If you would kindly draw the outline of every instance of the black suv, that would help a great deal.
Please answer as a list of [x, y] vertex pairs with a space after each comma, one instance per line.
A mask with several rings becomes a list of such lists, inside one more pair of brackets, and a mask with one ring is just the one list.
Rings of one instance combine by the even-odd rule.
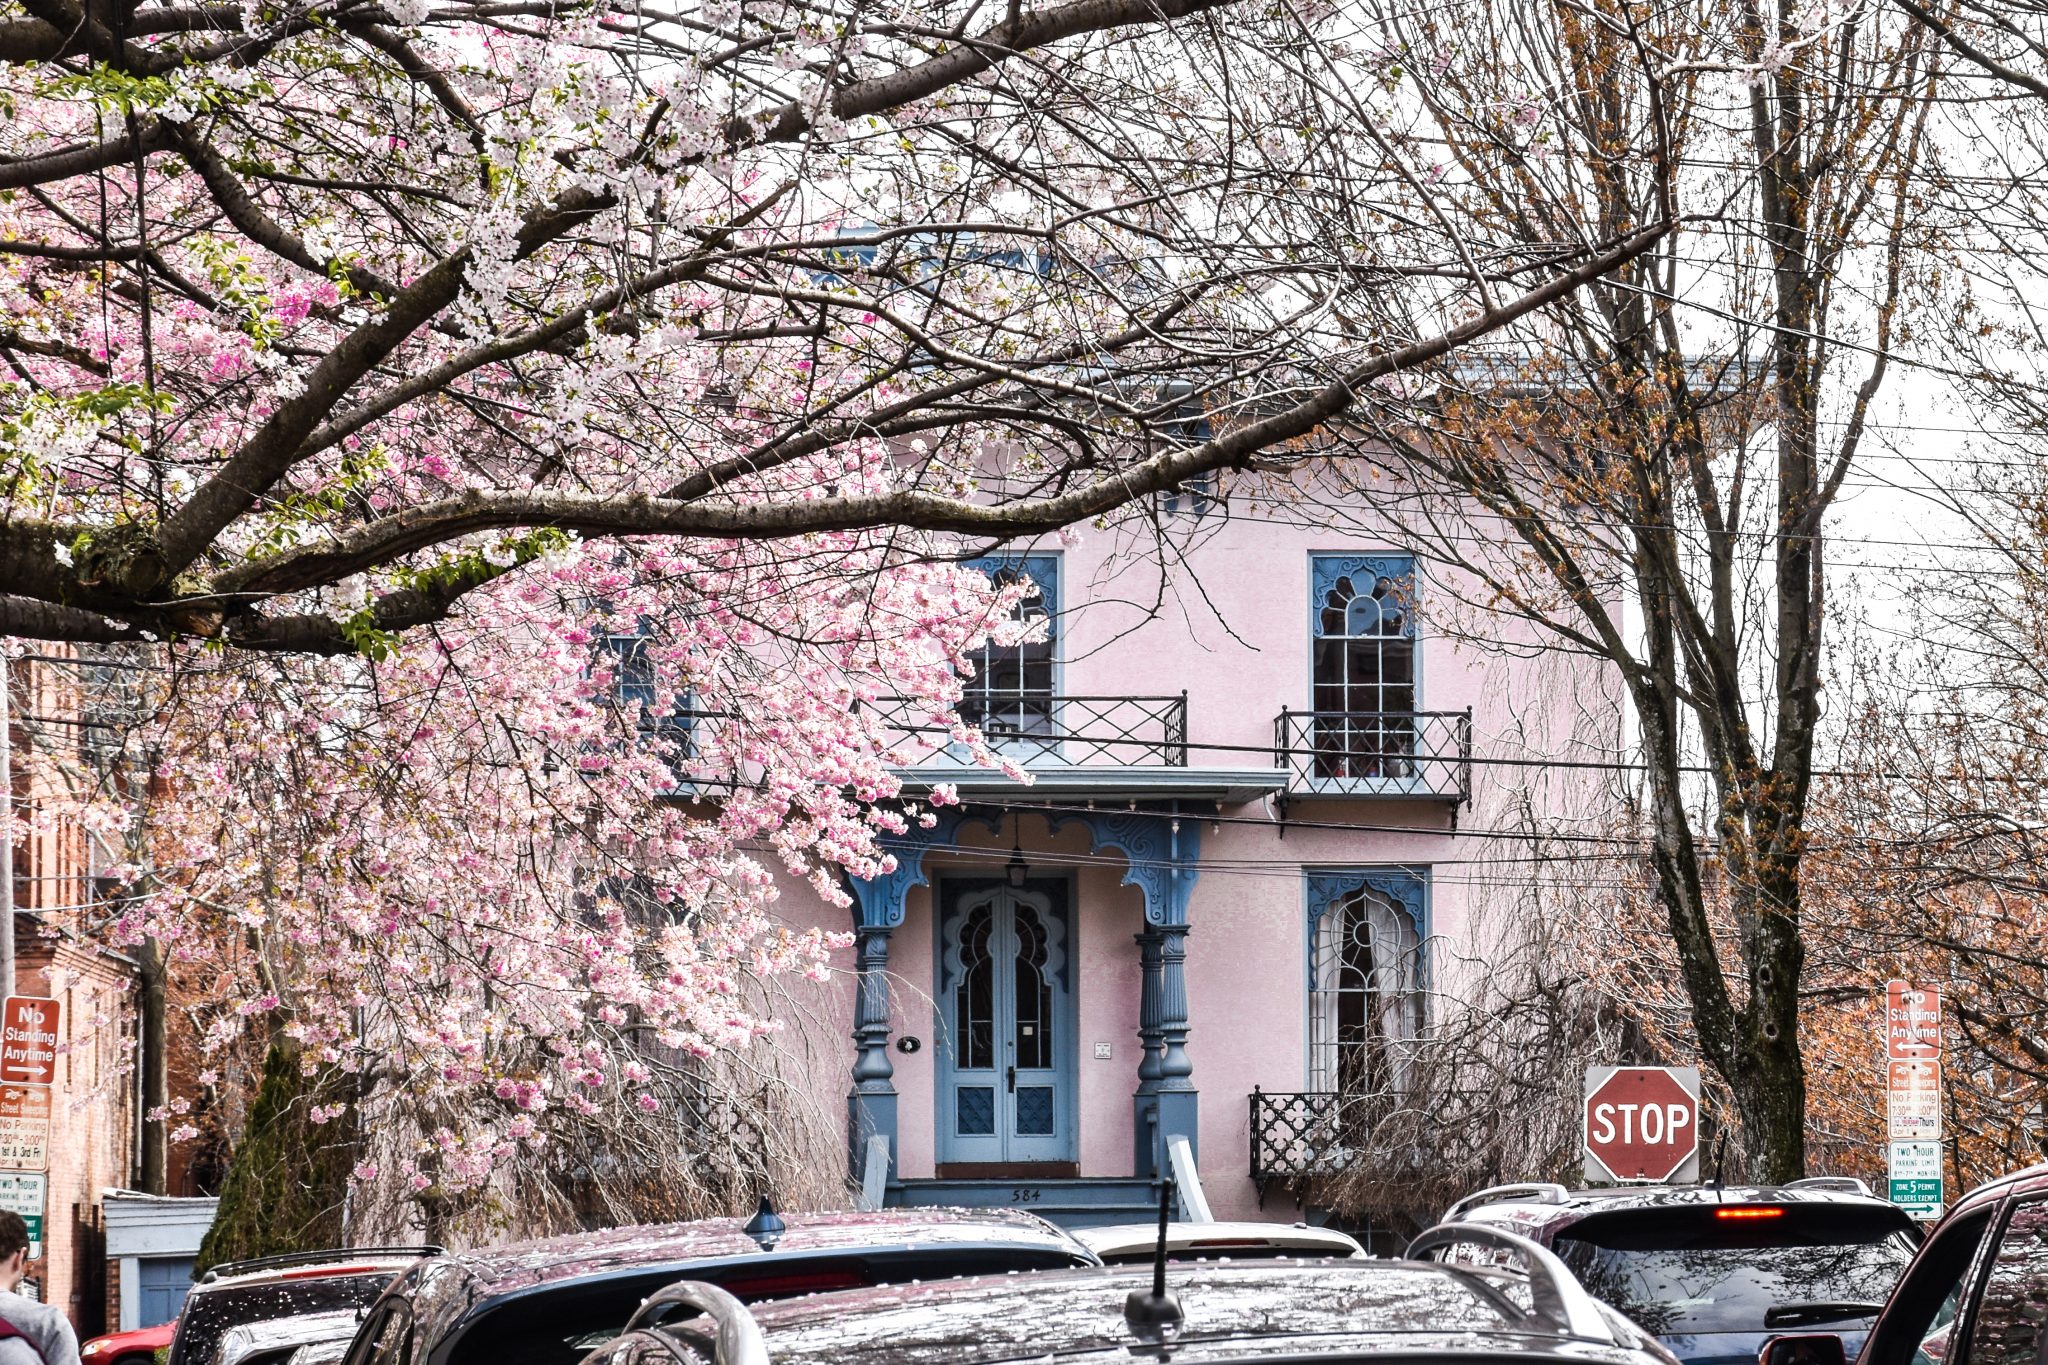
[[1763, 1344], [1774, 1334], [1833, 1324], [1857, 1341], [1916, 1251], [1920, 1231], [1904, 1213], [1850, 1178], [1820, 1177], [1776, 1187], [1629, 1187], [1575, 1191], [1549, 1184], [1503, 1186], [1462, 1199], [1445, 1214], [1445, 1222], [1505, 1227], [1554, 1250], [1592, 1295], [1626, 1313], [1688, 1365], [1753, 1365]]
[[[1890, 1297], [1863, 1344], [1857, 1365], [2037, 1365], [2048, 1356], [2048, 1166], [2037, 1166], [1988, 1184], [1960, 1200], [1931, 1233]], [[1847, 1353], [1843, 1336], [1828, 1334], [1784, 1335], [1769, 1343], [1762, 1365], [1842, 1365]]]
[[[1174, 1266], [1165, 1277], [1170, 1299], [1155, 1295], [1154, 1269], [1134, 1267], [975, 1279], [830, 1294], [748, 1309], [711, 1286], [683, 1282], [651, 1298], [624, 1336], [588, 1356], [586, 1365], [769, 1365], [980, 1365], [1057, 1360], [1065, 1365], [1154, 1360], [1180, 1365], [1277, 1365], [1303, 1361], [1419, 1365], [1425, 1362], [1525, 1362], [1530, 1365], [1671, 1365], [1671, 1358], [1623, 1317], [1594, 1302], [1553, 1257], [1522, 1239], [1495, 1232], [1493, 1244], [1522, 1253], [1531, 1275], [1422, 1261], [1269, 1259]], [[1410, 1250], [1431, 1246], [1427, 1233]]]
[[1008, 1210], [913, 1209], [778, 1216], [765, 1207], [750, 1223], [728, 1218], [579, 1234], [426, 1259], [397, 1280], [371, 1310], [347, 1352], [346, 1365], [569, 1365], [617, 1334], [648, 1295], [678, 1279], [707, 1281], [746, 1301], [953, 1276], [1100, 1265], [1099, 1260], [1073, 1237], [1037, 1216]]

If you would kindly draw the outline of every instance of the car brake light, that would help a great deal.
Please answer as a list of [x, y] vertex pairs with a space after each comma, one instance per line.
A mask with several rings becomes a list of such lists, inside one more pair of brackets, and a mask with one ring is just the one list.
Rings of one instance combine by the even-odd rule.
[[726, 1291], [745, 1301], [752, 1301], [794, 1296], [803, 1294], [866, 1287], [869, 1281], [857, 1271], [840, 1269], [806, 1272], [793, 1272], [728, 1278], [717, 1282]]
[[1187, 1244], [1189, 1249], [1264, 1247], [1272, 1244], [1261, 1238], [1216, 1238], [1195, 1240]]
[[317, 1279], [384, 1272], [396, 1273], [394, 1268], [374, 1265], [355, 1265], [338, 1267], [327, 1266], [282, 1272], [277, 1278], [284, 1280], [296, 1280]]
[[1727, 1207], [1714, 1210], [1716, 1219], [1737, 1220], [1768, 1219], [1783, 1217], [1783, 1209], [1778, 1207]]

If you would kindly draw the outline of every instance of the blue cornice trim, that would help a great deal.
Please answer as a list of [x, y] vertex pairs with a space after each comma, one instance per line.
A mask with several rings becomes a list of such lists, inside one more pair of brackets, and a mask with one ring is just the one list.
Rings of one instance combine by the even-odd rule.
[[1148, 926], [1187, 925], [1187, 909], [1198, 873], [1200, 822], [1192, 818], [1136, 812], [1080, 811], [1048, 815], [1053, 832], [1078, 820], [1089, 828], [1094, 854], [1112, 848], [1124, 854], [1128, 866], [1120, 884], [1138, 887], [1143, 895]]
[[912, 887], [929, 884], [923, 860], [932, 847], [951, 846], [964, 824], [977, 823], [999, 834], [1003, 814], [997, 811], [978, 815], [961, 808], [948, 808], [937, 812], [937, 821], [929, 830], [914, 824], [903, 835], [884, 835], [877, 840], [878, 846], [896, 858], [894, 870], [872, 879], [847, 878], [856, 903], [858, 927], [892, 929], [903, 924], [907, 894]]
[[[1197, 875], [1201, 825], [1197, 818], [1140, 812], [1066, 811], [1047, 813], [1053, 832], [1079, 821], [1090, 831], [1092, 853], [1114, 848], [1128, 861], [1122, 884], [1136, 886], [1143, 894], [1147, 924], [1154, 926], [1186, 925], [1188, 907]], [[894, 870], [871, 879], [848, 878], [859, 928], [893, 930], [904, 921], [907, 894], [912, 887], [929, 884], [923, 861], [932, 848], [952, 846], [963, 826], [976, 823], [998, 834], [1007, 814], [999, 810], [978, 813], [958, 807], [941, 811], [930, 830], [914, 826], [902, 835], [882, 835], [877, 844], [896, 858]]]
[[1406, 912], [1414, 923], [1418, 942], [1427, 938], [1426, 909], [1428, 885], [1427, 869], [1396, 866], [1305, 870], [1309, 939], [1312, 944], [1321, 919], [1331, 906], [1362, 889], [1369, 889], [1387, 898]]

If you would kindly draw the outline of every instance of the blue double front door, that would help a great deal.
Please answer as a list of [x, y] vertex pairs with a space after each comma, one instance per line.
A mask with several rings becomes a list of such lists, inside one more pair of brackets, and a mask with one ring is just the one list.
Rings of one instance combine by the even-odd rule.
[[938, 1002], [944, 1024], [938, 1058], [938, 1161], [950, 1165], [1072, 1164], [1076, 1157], [1074, 1106], [1074, 1024], [1069, 884], [1061, 878], [1029, 878], [1020, 888], [996, 880], [947, 878], [940, 885], [940, 960]]

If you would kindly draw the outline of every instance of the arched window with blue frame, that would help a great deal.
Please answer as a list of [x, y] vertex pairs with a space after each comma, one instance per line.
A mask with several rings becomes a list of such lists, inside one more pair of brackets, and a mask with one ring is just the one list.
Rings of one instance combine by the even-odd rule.
[[688, 780], [683, 767], [694, 755], [694, 711], [687, 693], [678, 694], [672, 708], [664, 710], [659, 705], [655, 660], [648, 651], [659, 642], [644, 621], [633, 633], [612, 633], [600, 637], [601, 663], [609, 669], [608, 703], [620, 711], [625, 725], [635, 734], [642, 747], [656, 753], [668, 765], [678, 790]]
[[1317, 871], [1307, 874], [1308, 903], [1309, 1089], [1351, 1097], [1397, 1093], [1405, 1083], [1407, 1049], [1422, 1029], [1424, 1006], [1422, 983], [1427, 891], [1425, 874], [1409, 867]]
[[1326, 554], [1312, 557], [1312, 723], [1313, 775], [1320, 780], [1404, 781], [1414, 776], [1419, 695], [1417, 669], [1416, 576], [1412, 557], [1388, 554]]
[[967, 561], [967, 566], [984, 572], [999, 588], [1024, 583], [1028, 588], [1013, 608], [1013, 618], [1030, 629], [1029, 639], [1014, 645], [985, 644], [973, 654], [974, 674], [965, 681], [965, 693], [958, 709], [963, 720], [980, 728], [991, 742], [1013, 748], [1018, 741], [1048, 749], [1057, 744], [1057, 653], [1060, 600], [1059, 557], [1055, 553], [988, 557]]

